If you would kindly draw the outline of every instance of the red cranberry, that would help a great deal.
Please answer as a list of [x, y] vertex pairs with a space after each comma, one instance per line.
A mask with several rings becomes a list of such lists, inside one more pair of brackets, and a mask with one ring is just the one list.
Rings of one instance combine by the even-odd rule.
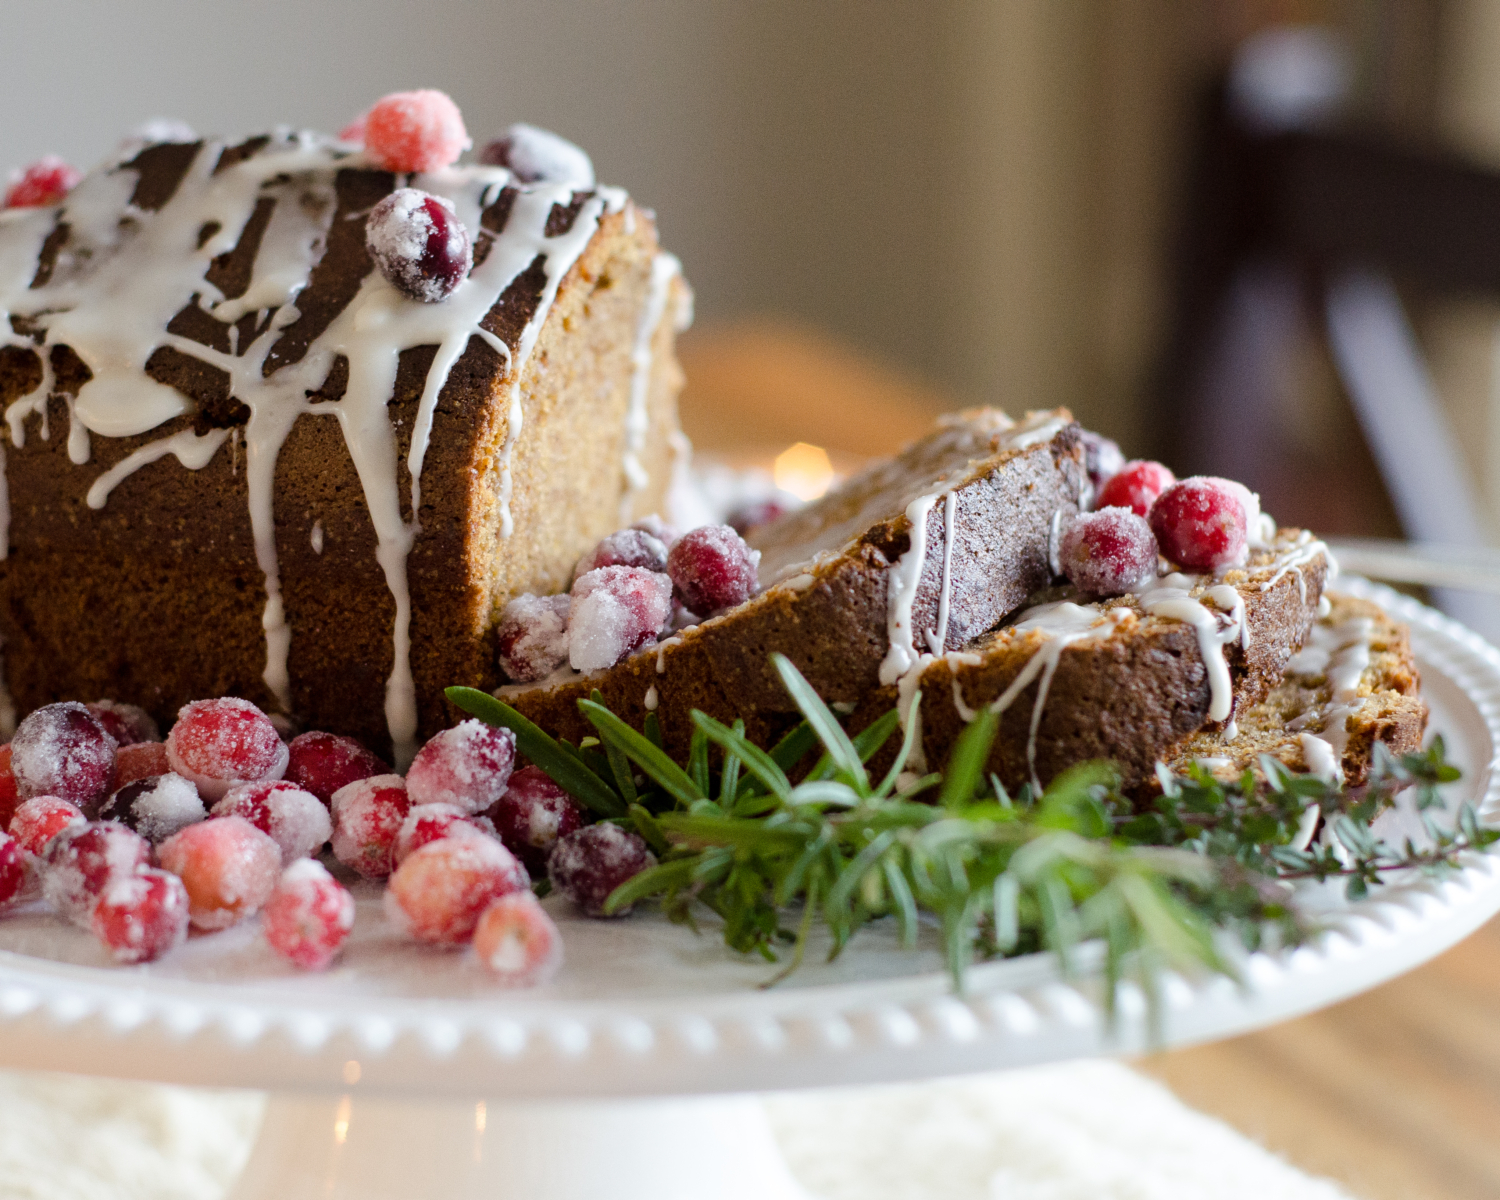
[[193, 782], [207, 801], [218, 801], [234, 783], [281, 779], [289, 759], [289, 752], [269, 718], [255, 705], [243, 699], [228, 697], [212, 700], [194, 701], [183, 707], [166, 740], [168, 759], [172, 770]]
[[133, 781], [118, 789], [98, 810], [98, 820], [117, 822], [138, 833], [154, 844], [160, 843], [187, 826], [205, 819], [208, 815], [195, 786], [181, 776], [170, 772]]
[[430, 89], [388, 94], [371, 107], [362, 119], [362, 140], [367, 155], [375, 165], [392, 172], [404, 173], [436, 171], [453, 164], [471, 143], [457, 105], [443, 92]]
[[304, 970], [322, 970], [337, 956], [352, 929], [355, 917], [355, 904], [351, 893], [334, 879], [322, 864], [313, 859], [303, 857], [284, 870], [262, 913], [262, 925], [267, 942], [277, 954]]
[[653, 513], [635, 522], [630, 528], [642, 531], [654, 537], [665, 545], [669, 547], [681, 536], [680, 531], [657, 514]]
[[81, 825], [70, 825], [59, 832], [46, 847], [42, 883], [43, 895], [58, 913], [78, 923], [87, 924], [89, 912], [107, 884], [116, 877], [132, 875], [150, 865], [150, 845], [144, 838], [119, 824], [111, 822], [91, 822]]
[[432, 304], [445, 300], [467, 276], [473, 264], [471, 239], [450, 201], [412, 188], [401, 188], [380, 201], [369, 214], [366, 226], [366, 248], [381, 271], [394, 286], [413, 299]]
[[727, 518], [727, 524], [742, 536], [748, 534], [751, 530], [767, 524], [794, 510], [794, 505], [778, 497], [771, 497], [742, 505], [731, 512]]
[[1152, 505], [1160, 494], [1177, 480], [1170, 469], [1160, 463], [1146, 460], [1134, 460], [1127, 463], [1098, 490], [1095, 499], [1095, 507], [1126, 507], [1143, 517], [1148, 516]]
[[48, 155], [18, 172], [12, 174], [4, 198], [4, 208], [49, 206], [61, 202], [81, 179], [81, 173], [56, 156]]
[[116, 787], [121, 786], [134, 780], [165, 774], [171, 770], [165, 744], [160, 742], [145, 742], [120, 747], [116, 756]]
[[145, 743], [160, 743], [162, 739], [156, 721], [143, 709], [135, 705], [108, 700], [101, 700], [85, 705], [88, 709], [115, 740], [119, 747]]
[[504, 793], [514, 767], [515, 755], [515, 736], [509, 729], [491, 727], [473, 718], [434, 736], [418, 751], [407, 772], [406, 785], [413, 804], [449, 804], [468, 814], [481, 813]]
[[649, 643], [664, 629], [671, 616], [672, 582], [667, 575], [634, 567], [608, 566], [582, 574], [573, 584], [568, 624], [569, 636], [569, 662], [575, 670], [588, 671], [610, 666]]
[[751, 550], [738, 533], [726, 525], [706, 525], [687, 532], [670, 549], [668, 568], [678, 599], [692, 612], [703, 615], [744, 602], [754, 593], [757, 583], [758, 551]]
[[469, 941], [484, 910], [502, 896], [529, 888], [530, 882], [525, 869], [497, 839], [464, 837], [442, 839], [415, 850], [391, 876], [384, 898], [386, 912], [393, 924], [419, 941], [453, 945]]
[[26, 892], [28, 883], [27, 852], [16, 839], [0, 831], [0, 910], [20, 900]]
[[189, 899], [191, 923], [197, 928], [210, 931], [226, 928], [259, 910], [273, 891], [281, 871], [281, 854], [275, 842], [240, 816], [214, 817], [185, 828], [158, 847], [160, 866], [182, 878]]
[[384, 878], [394, 870], [394, 854], [397, 837], [411, 806], [405, 780], [396, 775], [383, 775], [353, 782], [335, 793], [332, 803], [334, 826], [332, 849], [338, 861], [369, 878]]
[[1144, 581], [1155, 577], [1158, 557], [1157, 543], [1146, 520], [1125, 507], [1110, 507], [1079, 515], [1069, 526], [1061, 539], [1059, 557], [1065, 576], [1081, 591], [1099, 596], [1119, 595], [1132, 590]]
[[619, 531], [605, 538], [587, 555], [580, 560], [575, 570], [575, 578], [595, 569], [608, 566], [630, 566], [656, 572], [665, 572], [667, 562], [667, 546], [656, 537], [642, 530], [632, 528]]
[[489, 810], [488, 815], [502, 840], [522, 861], [531, 873], [539, 877], [545, 873], [549, 854], [556, 841], [583, 826], [587, 815], [583, 806], [536, 766], [529, 766], [514, 772], [506, 792]]
[[425, 845], [449, 837], [494, 837], [491, 829], [481, 825], [480, 821], [488, 823], [487, 818], [474, 818], [467, 815], [460, 809], [450, 804], [421, 804], [411, 808], [401, 826], [395, 843], [394, 862], [398, 867], [411, 853]]
[[[656, 859], [640, 836], [617, 825], [606, 822], [584, 827], [559, 839], [548, 858], [548, 873], [552, 886], [591, 916], [605, 916], [604, 903], [615, 889], [644, 870], [656, 865]], [[612, 915], [623, 916], [630, 911], [629, 906]]]
[[568, 622], [571, 599], [567, 594], [540, 597], [527, 593], [509, 602], [497, 630], [499, 649], [499, 664], [513, 682], [533, 682], [545, 678], [568, 661], [569, 647]]
[[145, 869], [131, 875], [116, 877], [105, 886], [90, 912], [90, 924], [95, 934], [118, 963], [131, 964], [156, 960], [182, 943], [188, 931], [190, 904], [186, 888], [181, 879], [169, 872], [157, 869]]
[[1085, 453], [1085, 464], [1097, 496], [1099, 489], [1122, 470], [1125, 464], [1123, 455], [1117, 443], [1092, 431], [1084, 430], [1082, 436]]
[[500, 982], [508, 986], [534, 986], [548, 981], [561, 966], [563, 955], [562, 936], [555, 923], [529, 891], [517, 891], [496, 900], [483, 912], [474, 933], [473, 942], [476, 957]]
[[595, 183], [595, 173], [590, 158], [581, 148], [551, 132], [524, 124], [515, 124], [503, 136], [489, 142], [480, 150], [479, 159], [483, 164], [506, 167], [523, 183], [544, 182], [570, 184], [582, 188], [592, 188]]
[[64, 829], [85, 824], [88, 820], [79, 808], [65, 800], [50, 795], [24, 800], [18, 807], [9, 824], [9, 832], [27, 853], [40, 856], [54, 837]]
[[354, 739], [319, 731], [300, 734], [289, 745], [289, 759], [284, 778], [317, 796], [325, 805], [330, 804], [335, 792], [358, 780], [389, 773], [389, 766]]
[[19, 792], [11, 766], [12, 751], [10, 745], [0, 746], [0, 829], [8, 828], [11, 819], [20, 802]]
[[233, 787], [212, 808], [212, 816], [240, 815], [273, 839], [281, 851], [283, 865], [317, 853], [329, 840], [332, 834], [332, 825], [328, 808], [313, 794], [285, 780], [240, 784]]
[[1164, 556], [1191, 571], [1211, 571], [1222, 567], [1243, 564], [1247, 555], [1247, 526], [1245, 509], [1241, 499], [1221, 481], [1202, 477], [1193, 477], [1175, 484], [1163, 492], [1151, 509], [1150, 524]]
[[60, 797], [86, 809], [99, 803], [114, 787], [116, 743], [84, 705], [71, 701], [38, 708], [21, 722], [12, 741], [11, 765], [21, 798], [47, 795]]

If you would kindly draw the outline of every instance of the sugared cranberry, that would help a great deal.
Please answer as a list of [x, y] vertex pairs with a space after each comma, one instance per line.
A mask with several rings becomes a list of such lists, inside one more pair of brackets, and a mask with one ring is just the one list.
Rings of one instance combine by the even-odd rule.
[[27, 853], [17, 840], [8, 834], [0, 832], [0, 911], [24, 897], [28, 885]]
[[460, 809], [448, 804], [424, 804], [412, 807], [398, 832], [394, 854], [394, 862], [398, 867], [411, 853], [427, 844], [448, 837], [490, 837], [497, 836], [476, 822], [488, 819], [470, 817]]
[[1157, 497], [1175, 482], [1175, 477], [1169, 468], [1158, 462], [1146, 460], [1133, 460], [1124, 464], [1098, 491], [1095, 498], [1095, 508], [1114, 507], [1127, 507], [1140, 516], [1146, 517]]
[[334, 879], [322, 864], [313, 859], [303, 858], [286, 867], [263, 911], [262, 924], [267, 942], [277, 954], [304, 970], [321, 970], [330, 964], [342, 948], [353, 926], [355, 915], [355, 903], [350, 892]]
[[610, 535], [597, 544], [594, 549], [580, 560], [575, 569], [575, 578], [595, 569], [608, 566], [630, 566], [656, 572], [665, 572], [667, 563], [667, 547], [661, 540], [642, 530], [629, 528]]
[[651, 642], [665, 627], [672, 613], [672, 581], [667, 575], [634, 567], [613, 566], [599, 568], [578, 577], [572, 586], [569, 620], [569, 662], [575, 670], [587, 671], [608, 667]]
[[474, 951], [479, 961], [503, 984], [509, 986], [534, 986], [546, 982], [557, 973], [563, 962], [563, 939], [555, 923], [529, 891], [518, 891], [494, 901], [481, 916], [473, 936]]
[[483, 164], [507, 167], [523, 183], [544, 182], [570, 184], [583, 190], [595, 186], [595, 173], [590, 158], [581, 148], [553, 133], [527, 124], [517, 124], [510, 127], [502, 137], [489, 141], [480, 152], [479, 159]]
[[116, 787], [122, 786], [131, 781], [167, 773], [171, 770], [165, 744], [160, 742], [145, 742], [118, 748], [116, 759]]
[[118, 963], [131, 964], [156, 960], [182, 943], [188, 931], [190, 906], [187, 890], [182, 880], [172, 873], [157, 869], [146, 869], [130, 875], [115, 877], [108, 882], [91, 908], [88, 921], [93, 931]]
[[735, 530], [726, 525], [704, 525], [685, 534], [670, 548], [668, 568], [677, 597], [690, 611], [702, 615], [745, 602], [755, 590], [760, 553], [750, 548]]
[[387, 94], [367, 112], [364, 119], [363, 144], [370, 160], [385, 170], [401, 173], [436, 171], [453, 164], [471, 144], [458, 107], [444, 92], [429, 89]]
[[80, 172], [55, 155], [48, 155], [20, 171], [12, 173], [4, 198], [4, 208], [48, 206], [62, 201], [82, 177]]
[[313, 794], [285, 780], [234, 785], [212, 808], [214, 817], [234, 815], [243, 817], [273, 839], [281, 850], [283, 865], [317, 853], [329, 840], [332, 834], [332, 824], [328, 808]]
[[666, 521], [658, 514], [652, 513], [635, 522], [630, 528], [638, 530], [649, 534], [669, 548], [681, 535], [678, 529]]
[[290, 755], [272, 723], [258, 707], [243, 699], [228, 697], [191, 702], [182, 708], [166, 740], [168, 759], [172, 770], [193, 782], [207, 801], [217, 802], [234, 783], [281, 779]]
[[64, 829], [87, 822], [85, 815], [78, 807], [58, 797], [42, 796], [23, 801], [18, 807], [9, 824], [9, 832], [26, 852], [39, 856], [43, 854], [51, 840]]
[[1126, 463], [1117, 442], [1091, 431], [1083, 430], [1082, 437], [1085, 453], [1085, 464], [1097, 497], [1099, 489], [1122, 470]]
[[11, 819], [20, 802], [20, 798], [14, 775], [11, 768], [11, 746], [7, 744], [0, 747], [0, 829], [8, 828]]
[[190, 903], [190, 920], [197, 929], [221, 930], [258, 911], [270, 896], [281, 873], [281, 852], [274, 841], [240, 816], [214, 817], [185, 828], [158, 847], [160, 866], [182, 878]]
[[363, 113], [344, 126], [337, 135], [337, 140], [354, 145], [360, 145], [364, 143], [368, 113]]
[[500, 666], [513, 682], [533, 682], [544, 678], [568, 661], [569, 648], [568, 619], [572, 598], [566, 594], [539, 597], [528, 593], [508, 602], [497, 630]]
[[[578, 830], [558, 840], [548, 859], [548, 874], [553, 887], [571, 900], [590, 916], [605, 916], [604, 903], [614, 890], [640, 872], [656, 865], [657, 860], [640, 836], [611, 823], [599, 823]], [[628, 906], [612, 915], [623, 916], [631, 910]]]
[[472, 242], [451, 201], [411, 188], [402, 188], [385, 197], [370, 212], [366, 225], [366, 248], [385, 277], [405, 295], [425, 303], [443, 302], [466, 278], [473, 264]]
[[88, 709], [115, 740], [119, 747], [145, 743], [160, 743], [162, 739], [156, 721], [143, 709], [135, 705], [109, 700], [101, 700], [85, 705]]
[[480, 813], [491, 806], [504, 792], [514, 767], [515, 755], [515, 736], [510, 730], [492, 727], [474, 719], [469, 719], [431, 738], [414, 757], [406, 777], [407, 789], [414, 804], [449, 804], [468, 814]]
[[557, 840], [583, 826], [587, 814], [583, 806], [536, 766], [529, 766], [514, 772], [504, 795], [489, 810], [488, 815], [502, 840], [522, 861], [531, 873], [539, 877], [546, 872], [548, 856]]
[[205, 819], [208, 815], [196, 787], [189, 781], [173, 772], [132, 781], [119, 789], [99, 808], [97, 820], [117, 822], [138, 833], [154, 844], [158, 844], [187, 826]]
[[394, 851], [397, 837], [411, 806], [405, 780], [396, 775], [382, 775], [356, 781], [339, 790], [332, 799], [333, 830], [332, 849], [338, 861], [369, 878], [384, 878], [394, 870]]
[[330, 804], [334, 793], [351, 783], [378, 775], [388, 774], [390, 769], [388, 765], [354, 739], [319, 731], [311, 731], [299, 735], [290, 742], [288, 763], [284, 778], [317, 796], [325, 805]]
[[743, 537], [753, 529], [766, 525], [793, 510], [794, 505], [779, 497], [769, 497], [739, 506], [728, 515], [726, 523]]
[[1098, 596], [1114, 596], [1130, 591], [1144, 580], [1154, 578], [1157, 569], [1158, 547], [1147, 521], [1127, 508], [1109, 507], [1078, 515], [1065, 531], [1059, 547], [1059, 560], [1065, 575], [1081, 591]]
[[1164, 556], [1192, 571], [1211, 571], [1222, 567], [1243, 564], [1247, 555], [1247, 526], [1245, 509], [1241, 499], [1221, 481], [1204, 477], [1193, 477], [1175, 484], [1163, 492], [1150, 510], [1150, 525]]
[[57, 796], [86, 809], [98, 804], [114, 787], [116, 743], [84, 705], [72, 701], [43, 706], [30, 714], [19, 724], [12, 741], [11, 765], [20, 797]]
[[43, 895], [59, 914], [77, 923], [87, 925], [90, 910], [109, 882], [116, 878], [131, 875], [149, 866], [151, 850], [148, 842], [133, 831], [113, 822], [90, 822], [82, 825], [71, 825], [59, 832], [48, 844], [43, 859], [42, 885]]
[[528, 875], [517, 859], [496, 839], [464, 837], [442, 839], [415, 850], [391, 876], [384, 897], [385, 910], [394, 925], [419, 941], [440, 944], [461, 944], [469, 941], [484, 910], [499, 897], [530, 887]]

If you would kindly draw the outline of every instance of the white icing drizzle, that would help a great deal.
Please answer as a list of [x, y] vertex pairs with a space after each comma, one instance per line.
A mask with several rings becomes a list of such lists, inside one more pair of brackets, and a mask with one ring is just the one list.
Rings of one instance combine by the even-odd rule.
[[1237, 721], [1232, 714], [1224, 727], [1223, 736], [1227, 741], [1232, 741], [1236, 739], [1238, 735]]
[[649, 398], [653, 361], [652, 343], [664, 317], [672, 283], [681, 273], [680, 260], [668, 253], [658, 253], [652, 261], [647, 299], [637, 329], [632, 354], [632, 378], [624, 432], [623, 469], [627, 485], [621, 503], [621, 522], [629, 521], [635, 494], [649, 486], [649, 476], [640, 459], [649, 431]]
[[310, 544], [314, 553], [321, 555], [324, 547], [324, 532], [322, 520], [318, 519], [314, 521], [310, 534]]
[[[1303, 648], [1289, 660], [1287, 672], [1300, 676], [1325, 679], [1331, 694], [1331, 705], [1321, 715], [1320, 733], [1299, 732], [1299, 740], [1309, 769], [1333, 779], [1342, 779], [1342, 760], [1348, 740], [1348, 720], [1363, 704], [1358, 695], [1361, 678], [1372, 662], [1370, 644], [1374, 629], [1374, 620], [1364, 617], [1353, 617], [1334, 625], [1320, 622], [1314, 625]], [[1315, 708], [1296, 717], [1288, 726], [1298, 730], [1320, 717]]]
[[1321, 619], [1327, 617], [1331, 611], [1331, 603], [1327, 595], [1325, 594], [1320, 596], [1316, 611], [1316, 618]]
[[1298, 829], [1289, 844], [1290, 849], [1300, 851], [1306, 850], [1311, 843], [1321, 814], [1321, 809], [1319, 805], [1315, 804], [1308, 807], [1303, 813], [1299, 821]]
[[[571, 185], [540, 183], [520, 189], [482, 264], [440, 305], [409, 300], [373, 269], [353, 299], [296, 362], [263, 372], [277, 333], [299, 318], [295, 302], [322, 254], [333, 213], [333, 172], [364, 163], [314, 134], [279, 134], [268, 148], [216, 171], [225, 143], [203, 144], [169, 200], [155, 213], [128, 204], [138, 177], [119, 160], [87, 175], [61, 207], [0, 213], [0, 343], [37, 349], [43, 366], [41, 385], [5, 410], [13, 443], [23, 445], [25, 419], [45, 412], [54, 385], [48, 347], [70, 345], [93, 374], [69, 400], [69, 453], [75, 462], [88, 461], [88, 436], [119, 437], [143, 434], [190, 410], [187, 398], [145, 374], [145, 361], [158, 347], [174, 348], [230, 375], [230, 394], [251, 410], [244, 433], [250, 514], [257, 560], [265, 576], [266, 683], [284, 706], [289, 701], [286, 659], [291, 636], [282, 608], [274, 534], [274, 478], [277, 455], [296, 418], [306, 411], [337, 416], [358, 473], [377, 538], [377, 556], [396, 606], [385, 711], [399, 766], [411, 757], [416, 729], [415, 689], [411, 674], [406, 560], [419, 527], [421, 474], [438, 398], [452, 367], [476, 336], [505, 356], [510, 388], [505, 441], [499, 456], [501, 533], [511, 535], [512, 454], [523, 426], [520, 376], [564, 277], [593, 236], [604, 213], [621, 211], [627, 199], [619, 189], [599, 188], [583, 200], [568, 231], [549, 237], [545, 229], [552, 209], [574, 199]], [[397, 484], [395, 434], [387, 411], [401, 351], [424, 345], [438, 346], [416, 413], [407, 461], [411, 477], [411, 521], [403, 518]], [[407, 183], [450, 200], [469, 230], [478, 234], [480, 213], [514, 180], [504, 168], [470, 166], [410, 177]], [[98, 478], [88, 492], [88, 505], [99, 509], [122, 478], [171, 453], [189, 470], [204, 467], [229, 434], [221, 430], [199, 436], [188, 430], [143, 446]], [[194, 298], [221, 321], [269, 310], [266, 330], [249, 346], [240, 346], [232, 328], [229, 354], [165, 331], [170, 320]], [[509, 284], [539, 259], [546, 277], [539, 302], [522, 332], [515, 355], [479, 325]], [[259, 200], [275, 199], [245, 294], [229, 300], [204, 276], [214, 258], [235, 248]], [[44, 286], [30, 288], [43, 243], [57, 221], [65, 221], [71, 231]], [[349, 383], [341, 399], [312, 406], [307, 395], [321, 387], [340, 354], [349, 360]], [[45, 335], [41, 345], [12, 331], [11, 316], [22, 316]]]
[[645, 694], [643, 702], [645, 709], [649, 712], [654, 712], [658, 706], [658, 694], [656, 686], [654, 684], [650, 686]]
[[[1173, 572], [1156, 580], [1138, 594], [1139, 607], [1147, 614], [1175, 619], [1192, 626], [1197, 634], [1200, 652], [1208, 677], [1210, 692], [1209, 720], [1219, 722], [1229, 717], [1233, 704], [1232, 681], [1223, 650], [1226, 645], [1245, 637], [1242, 601], [1233, 588], [1225, 587], [1224, 591], [1235, 594], [1236, 604], [1228, 615], [1212, 611], [1190, 594], [1200, 580]], [[1202, 594], [1218, 604], [1221, 599], [1213, 594], [1221, 590], [1215, 586]]]
[[1332, 780], [1342, 779], [1341, 754], [1337, 753], [1330, 741], [1313, 734], [1302, 732], [1298, 736], [1308, 768], [1313, 773]]
[[1280, 552], [1274, 564], [1275, 570], [1269, 578], [1258, 585], [1261, 592], [1271, 590], [1288, 572], [1296, 572], [1300, 599], [1306, 603], [1306, 582], [1302, 568], [1322, 554], [1326, 558], [1328, 565], [1327, 577], [1331, 579], [1337, 576], [1337, 564], [1326, 544], [1303, 529], [1289, 548]]
[[669, 647], [683, 644], [683, 639], [679, 636], [671, 636], [658, 643], [656, 655], [656, 672], [659, 676], [665, 672], [664, 655]]
[[944, 517], [944, 545], [937, 626], [936, 631], [931, 630], [923, 631], [932, 655], [943, 654], [947, 635], [951, 597], [951, 570], [953, 547], [955, 542], [957, 505], [957, 492], [949, 492], [945, 498]]
[[809, 590], [816, 582], [816, 577], [812, 574], [803, 572], [781, 581], [777, 586], [791, 592], [798, 593]]
[[938, 498], [938, 493], [916, 497], [907, 507], [905, 513], [909, 527], [909, 547], [888, 571], [888, 609], [887, 616], [888, 652], [880, 667], [879, 679], [882, 686], [889, 686], [918, 666], [920, 661], [912, 625], [912, 609], [926, 557], [928, 514]]
[[1060, 507], [1054, 511], [1050, 525], [1048, 543], [1048, 563], [1054, 577], [1062, 577], [1063, 571], [1060, 557], [1061, 523], [1063, 509]]

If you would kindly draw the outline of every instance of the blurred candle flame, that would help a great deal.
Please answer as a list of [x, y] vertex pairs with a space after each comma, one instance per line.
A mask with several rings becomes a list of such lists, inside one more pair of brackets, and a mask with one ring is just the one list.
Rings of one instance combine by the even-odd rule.
[[835, 473], [827, 452], [819, 446], [798, 442], [789, 447], [776, 457], [773, 470], [773, 476], [776, 487], [797, 497], [804, 502], [810, 502], [823, 496], [834, 481]]

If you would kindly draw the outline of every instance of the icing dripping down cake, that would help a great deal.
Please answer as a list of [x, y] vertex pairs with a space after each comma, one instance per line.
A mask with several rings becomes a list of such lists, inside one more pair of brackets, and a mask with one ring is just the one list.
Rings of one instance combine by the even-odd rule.
[[[54, 205], [0, 212], [0, 399], [5, 403], [0, 520], [0, 628], [10, 711], [103, 694], [141, 705], [165, 722], [193, 698], [231, 694], [406, 758], [417, 740], [451, 723], [440, 692], [447, 684], [497, 685], [492, 626], [511, 596], [563, 589], [578, 555], [622, 522], [661, 508], [677, 454], [675, 333], [690, 317], [690, 295], [671, 256], [659, 251], [652, 217], [618, 189], [489, 164], [397, 173], [351, 143], [288, 131], [236, 141], [129, 142]], [[441, 303], [423, 303], [396, 288], [366, 250], [366, 215], [403, 186], [445, 201], [472, 241], [472, 268]]]

